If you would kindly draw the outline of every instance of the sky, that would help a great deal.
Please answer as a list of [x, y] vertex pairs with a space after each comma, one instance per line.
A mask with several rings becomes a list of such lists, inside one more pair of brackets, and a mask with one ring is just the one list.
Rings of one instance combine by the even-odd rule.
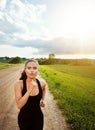
[[72, 58], [73, 57], [77, 58], [82, 57], [95, 58], [95, 0], [0, 0], [0, 57], [6, 56], [10, 57], [21, 56], [19, 57], [34, 58], [41, 58], [48, 57], [49, 53], [54, 53], [56, 57], [63, 58], [67, 56]]

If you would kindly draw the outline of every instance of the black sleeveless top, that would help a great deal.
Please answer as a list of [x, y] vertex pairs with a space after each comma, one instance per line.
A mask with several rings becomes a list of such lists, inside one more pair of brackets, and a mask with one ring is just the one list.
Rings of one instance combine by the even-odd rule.
[[[40, 105], [40, 101], [42, 97], [42, 89], [40, 83], [38, 79], [36, 79], [36, 83], [37, 81], [39, 91], [37, 95], [33, 96], [29, 96], [27, 103], [21, 108], [19, 113], [18, 116], [18, 123], [20, 130], [43, 130], [43, 115]], [[23, 85], [22, 96], [24, 96], [24, 94], [25, 94], [27, 90], [26, 87], [27, 89], [26, 84], [26, 80], [23, 80]]]

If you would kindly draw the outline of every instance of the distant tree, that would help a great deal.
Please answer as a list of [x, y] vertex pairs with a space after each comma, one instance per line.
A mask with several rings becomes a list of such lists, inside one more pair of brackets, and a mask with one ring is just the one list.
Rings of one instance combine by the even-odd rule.
[[23, 62], [22, 58], [18, 57], [17, 57], [10, 59], [9, 63], [14, 64], [22, 63]]
[[50, 55], [49, 53], [49, 59], [54, 59], [55, 58], [55, 54], [51, 53]]

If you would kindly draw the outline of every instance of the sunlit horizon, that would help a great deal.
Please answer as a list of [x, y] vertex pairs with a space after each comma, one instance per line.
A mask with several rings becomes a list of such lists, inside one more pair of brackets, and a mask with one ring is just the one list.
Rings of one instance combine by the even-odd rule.
[[56, 58], [67, 59], [95, 59], [95, 55], [90, 55], [78, 54], [75, 54], [71, 55], [64, 55], [58, 56], [60, 55], [56, 56]]
[[[53, 58], [58, 59], [90, 59], [95, 60], [95, 55], [89, 55], [81, 54], [77, 54], [69, 55], [71, 54], [57, 55], [55, 53], [55, 57]], [[39, 58], [37, 59], [43, 58], [44, 60], [44, 58], [48, 59], [49, 58], [49, 54], [47, 55], [45, 55], [41, 56], [43, 55], [38, 55], [28, 56], [28, 57], [16, 55], [16, 56], [9, 55], [9, 56], [8, 55], [2, 56], [0, 56], [1, 57], [8, 57], [10, 58], [15, 57], [19, 57], [29, 59], [34, 58], [35, 59]], [[52, 54], [54, 53], [49, 53]]]

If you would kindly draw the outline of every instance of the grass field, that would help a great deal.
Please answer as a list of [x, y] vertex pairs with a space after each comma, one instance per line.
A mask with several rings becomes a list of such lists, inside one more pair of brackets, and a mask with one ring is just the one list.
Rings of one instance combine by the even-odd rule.
[[22, 64], [14, 64], [4, 63], [0, 62], [0, 70], [3, 69], [9, 68], [21, 65]]
[[48, 84], [49, 88], [53, 94], [55, 99], [57, 99], [59, 107], [66, 116], [67, 118], [67, 123], [68, 121], [71, 125], [72, 129], [77, 130], [95, 130], [95, 66], [78, 66], [60, 65], [42, 65], [44, 66], [40, 66], [40, 71], [41, 75], [45, 78]]

